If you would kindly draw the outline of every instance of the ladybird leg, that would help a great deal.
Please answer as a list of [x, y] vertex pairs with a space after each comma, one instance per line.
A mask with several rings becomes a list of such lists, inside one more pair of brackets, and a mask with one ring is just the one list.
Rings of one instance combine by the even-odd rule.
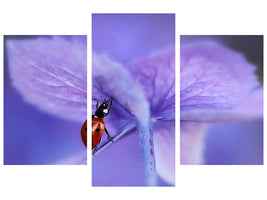
[[109, 100], [110, 102], [109, 109], [108, 110], [108, 114], [111, 108], [113, 99], [111, 96]]
[[93, 99], [93, 100], [97, 101], [96, 107], [98, 110], [98, 106], [99, 102], [97, 99]]
[[113, 142], [114, 142], [113, 139], [109, 134], [106, 128], [105, 127], [105, 131], [108, 137], [106, 138], [109, 140]]
[[99, 142], [95, 147], [93, 151], [93, 155], [95, 156], [96, 151], [98, 146], [99, 146], [101, 140], [100, 138]]

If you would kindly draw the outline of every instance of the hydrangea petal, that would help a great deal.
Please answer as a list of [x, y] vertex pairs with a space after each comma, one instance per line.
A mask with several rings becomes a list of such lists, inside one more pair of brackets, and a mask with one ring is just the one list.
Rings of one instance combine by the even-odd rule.
[[197, 109], [189, 110], [182, 112], [181, 113], [181, 118], [185, 121], [204, 122], [213, 123], [218, 122], [223, 123], [228, 122], [242, 122], [260, 119], [263, 115], [263, 92], [262, 88], [259, 88], [251, 93], [249, 97], [244, 100], [241, 104], [231, 109], [226, 109], [222, 110], [218, 109]]
[[34, 105], [39, 109], [59, 117], [79, 121], [86, 119], [87, 102], [87, 95], [86, 91], [87, 83], [87, 75], [86, 70], [87, 56], [86, 43], [81, 41], [86, 41], [86, 36], [60, 37], [61, 36], [47, 37], [46, 36], [19, 40], [15, 39], [7, 39], [6, 44], [9, 68], [12, 81], [15, 88], [17, 88], [26, 101]]
[[[248, 106], [247, 103], [255, 104], [250, 96], [259, 86], [259, 83], [255, 74], [254, 73], [256, 68], [248, 62], [243, 55], [225, 47], [221, 44], [214, 41], [198, 41], [190, 43], [181, 44], [181, 73], [180, 98], [181, 120], [190, 121], [202, 121], [207, 122], [244, 120], [243, 119], [255, 118], [255, 114], [245, 116], [237, 112], [242, 110], [241, 108], [237, 109], [238, 106], [243, 105]], [[260, 90], [256, 92], [258, 97], [252, 99], [257, 100], [260, 96]], [[257, 115], [261, 112], [260, 111], [256, 111]], [[252, 114], [252, 112], [247, 112], [247, 114]]]
[[158, 52], [154, 52], [151, 56], [145, 59], [128, 64], [127, 66], [134, 78], [138, 85], [141, 87], [150, 103], [151, 107], [151, 112], [152, 116], [156, 118], [159, 117], [169, 119], [174, 119], [175, 114], [175, 51], [173, 48], [169, 48]]
[[169, 183], [173, 185], [175, 184], [175, 127], [175, 122], [173, 121], [168, 123], [164, 122], [158, 122], [154, 127], [154, 140], [155, 150], [156, 166], [158, 174], [162, 179]]
[[181, 133], [180, 140], [180, 164], [185, 165], [189, 165], [196, 164], [196, 165], [205, 163], [204, 162], [204, 154], [203, 156], [204, 148], [204, 141], [207, 129], [210, 126], [202, 123], [184, 122], [181, 121], [180, 128], [180, 135]]

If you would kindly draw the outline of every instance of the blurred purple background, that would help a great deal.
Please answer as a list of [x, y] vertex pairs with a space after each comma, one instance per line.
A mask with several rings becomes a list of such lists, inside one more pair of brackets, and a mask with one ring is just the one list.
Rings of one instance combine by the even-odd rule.
[[[4, 62], [4, 165], [21, 165], [28, 164], [32, 165], [55, 164], [79, 164], [86, 159], [86, 149], [83, 145], [80, 134], [81, 124], [55, 117], [37, 109], [29, 103], [25, 102], [19, 93], [12, 85], [9, 73], [9, 69], [6, 51], [6, 46], [5, 44]], [[4, 43], [9, 39], [16, 39], [21, 40], [30, 38], [34, 39], [36, 36], [4, 36]]]
[[92, 25], [92, 50], [99, 53], [104, 53], [114, 60], [118, 61], [121, 63], [129, 63], [129, 62], [139, 58], [143, 58], [158, 50], [168, 47], [174, 47], [175, 43], [175, 34], [174, 30], [175, 22], [175, 14], [93, 14]]
[[[145, 58], [152, 54], [165, 48], [174, 47], [175, 43], [175, 14], [93, 14], [92, 21], [92, 46], [94, 52], [108, 55], [112, 60], [117, 61], [123, 64], [129, 63], [136, 60]], [[92, 169], [92, 186], [140, 186], [145, 185], [144, 175], [144, 171], [138, 133], [134, 132], [115, 142], [105, 150], [93, 158]], [[168, 186], [169, 184], [159, 179], [159, 185]], [[101, 142], [105, 140], [105, 136]], [[93, 111], [96, 109], [93, 106]]]
[[263, 164], [263, 120], [253, 122], [233, 124], [224, 124], [216, 125], [212, 126], [207, 135], [206, 140], [205, 154], [206, 160], [205, 164], [213, 164], [236, 165], [240, 165]]

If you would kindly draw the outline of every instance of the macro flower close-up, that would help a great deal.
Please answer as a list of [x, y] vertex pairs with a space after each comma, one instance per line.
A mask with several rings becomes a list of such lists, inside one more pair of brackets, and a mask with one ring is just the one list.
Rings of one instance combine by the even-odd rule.
[[87, 49], [86, 36], [4, 36], [5, 47], [4, 90], [4, 164], [9, 165], [22, 165], [27, 164], [34, 165], [79, 164], [86, 163], [86, 149], [83, 144], [81, 138], [81, 127], [87, 117]]
[[180, 160], [181, 164], [263, 164], [263, 87], [260, 81], [262, 81], [262, 36], [181, 36], [180, 63], [180, 116], [181, 124], [180, 131], [181, 155]]
[[[175, 177], [175, 65], [174, 34], [174, 14], [93, 14], [93, 38], [92, 43], [93, 47], [92, 64], [92, 98], [97, 100], [113, 98], [112, 106], [109, 113], [104, 120], [107, 129], [114, 142], [108, 140], [104, 132], [98, 148], [92, 160], [92, 186], [173, 186]], [[92, 110], [96, 111], [96, 101], [93, 101]]]

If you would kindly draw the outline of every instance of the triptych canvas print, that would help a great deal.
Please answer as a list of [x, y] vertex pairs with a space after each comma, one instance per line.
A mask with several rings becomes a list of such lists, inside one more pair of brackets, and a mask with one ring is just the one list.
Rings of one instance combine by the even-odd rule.
[[[4, 35], [4, 163], [4, 165], [92, 165], [92, 186], [175, 186], [176, 165], [263, 165], [263, 35], [175, 35], [175, 14], [92, 14], [92, 36], [82, 35]], [[92, 154], [92, 161], [87, 161], [87, 153]], [[86, 45], [89, 40], [93, 42], [91, 46]]]

